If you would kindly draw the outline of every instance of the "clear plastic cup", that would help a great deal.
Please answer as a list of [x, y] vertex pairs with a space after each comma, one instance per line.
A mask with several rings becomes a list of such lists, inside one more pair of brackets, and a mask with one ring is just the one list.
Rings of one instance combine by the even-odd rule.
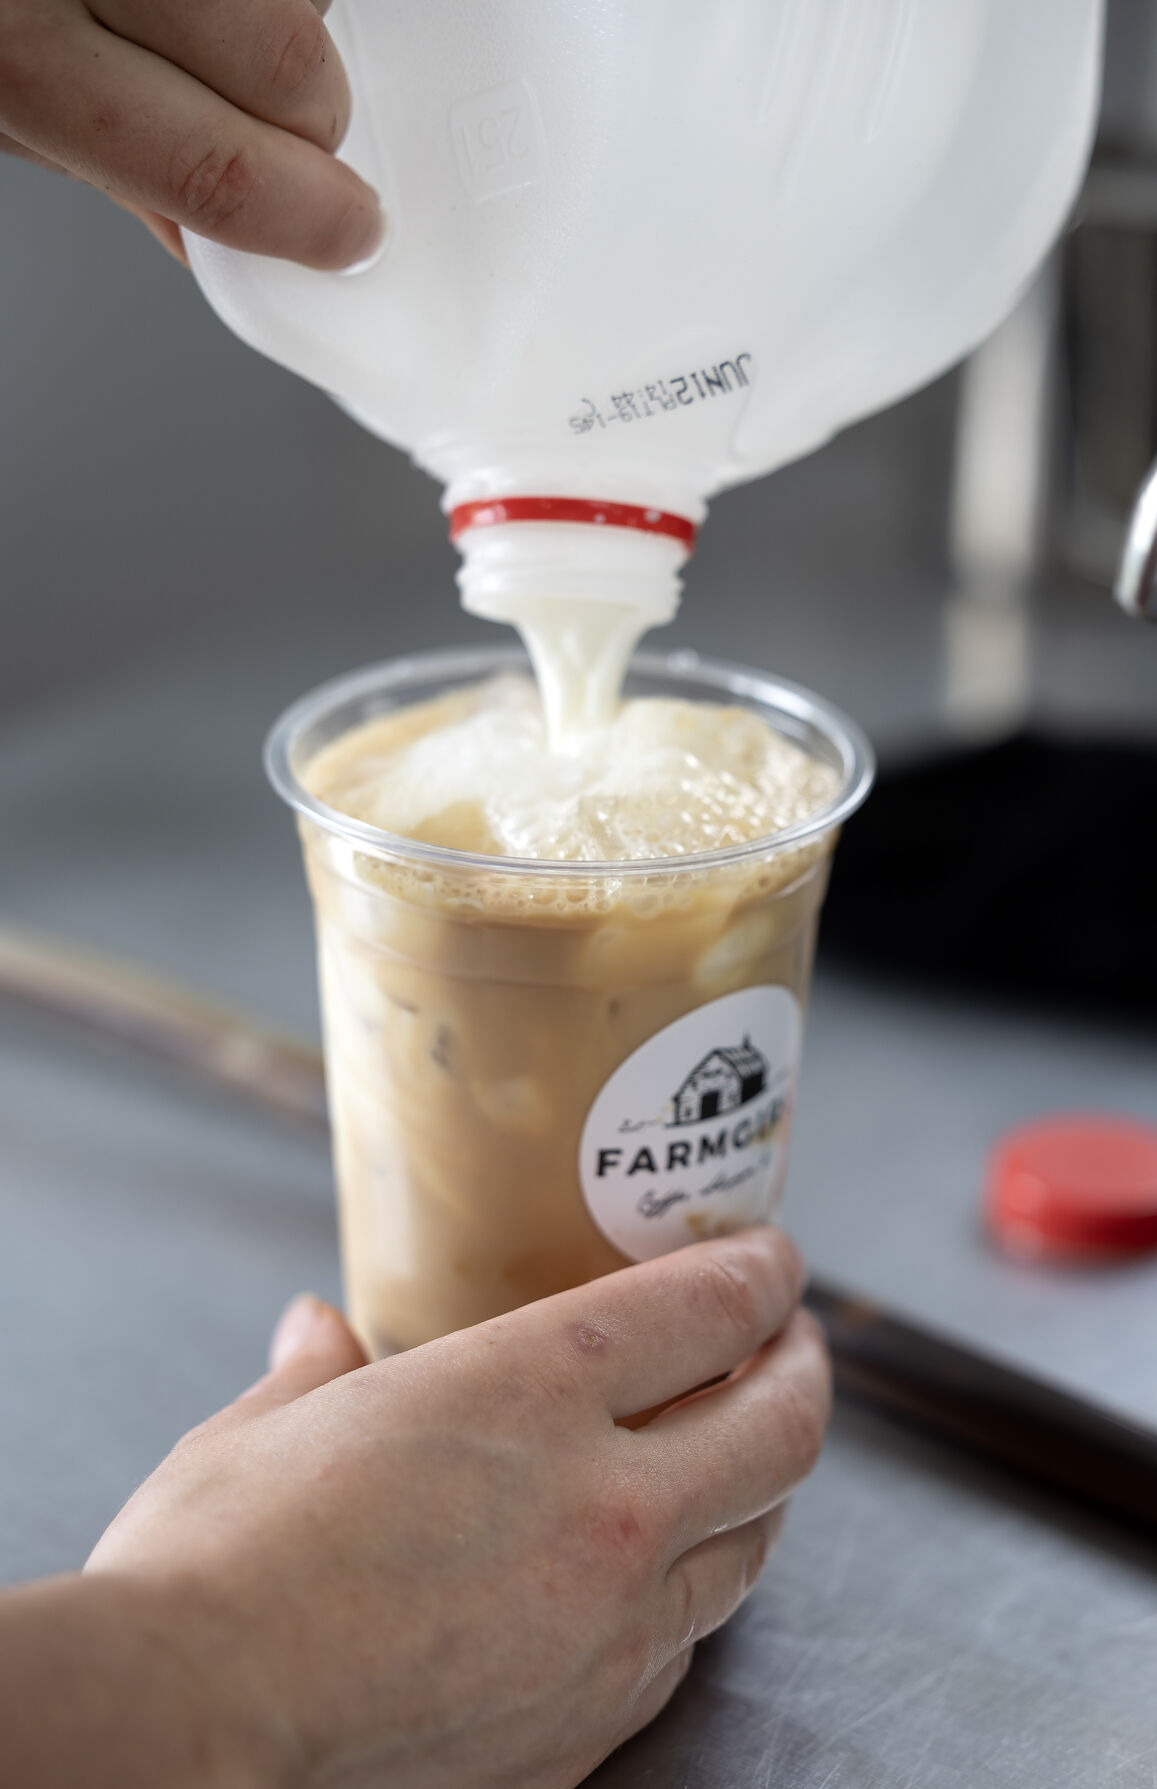
[[625, 693], [743, 705], [838, 772], [838, 790], [825, 808], [771, 838], [680, 858], [602, 864], [495, 858], [407, 840], [346, 817], [312, 796], [302, 777], [322, 746], [373, 717], [528, 664], [518, 649], [436, 651], [360, 671], [316, 689], [283, 714], [267, 740], [266, 765], [275, 788], [297, 812], [317, 921], [323, 1021], [347, 1301], [351, 1320], [374, 1356], [416, 1344], [690, 1241], [774, 1217], [782, 1191], [801, 1033], [819, 910], [839, 826], [869, 792], [873, 754], [859, 729], [828, 703], [796, 686], [754, 671], [701, 661], [693, 654], [641, 655], [632, 662]]

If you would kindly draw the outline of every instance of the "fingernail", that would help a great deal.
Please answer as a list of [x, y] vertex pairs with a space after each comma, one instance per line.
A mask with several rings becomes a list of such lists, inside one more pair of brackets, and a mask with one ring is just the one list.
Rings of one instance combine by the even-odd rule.
[[376, 213], [372, 213], [359, 258], [339, 271], [346, 277], [366, 272], [377, 263], [384, 251], [386, 238], [387, 222], [380, 200], [374, 193], [377, 204]]
[[328, 1320], [329, 1307], [316, 1295], [307, 1292], [298, 1295], [288, 1304], [277, 1324], [271, 1341], [269, 1355], [270, 1367], [275, 1370], [282, 1365], [302, 1347], [316, 1328]]

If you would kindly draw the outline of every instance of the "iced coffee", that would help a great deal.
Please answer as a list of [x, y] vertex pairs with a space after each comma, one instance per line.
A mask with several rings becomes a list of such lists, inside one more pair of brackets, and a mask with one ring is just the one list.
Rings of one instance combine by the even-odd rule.
[[298, 807], [317, 918], [325, 1039], [348, 1309], [373, 1354], [413, 1345], [670, 1248], [773, 1216], [782, 1188], [816, 919], [839, 821], [867, 787], [866, 750], [845, 722], [802, 693], [744, 678], [738, 700], [725, 674], [656, 662], [638, 675], [615, 719], [561, 753], [548, 751], [534, 683], [491, 654], [439, 655], [324, 693], [288, 717], [271, 749], [274, 777]]

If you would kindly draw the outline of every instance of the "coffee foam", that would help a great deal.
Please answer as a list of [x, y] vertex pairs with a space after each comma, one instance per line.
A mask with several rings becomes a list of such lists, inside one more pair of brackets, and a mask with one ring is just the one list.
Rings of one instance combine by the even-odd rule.
[[838, 775], [745, 709], [663, 698], [626, 700], [609, 725], [583, 734], [566, 753], [549, 752], [539, 698], [530, 680], [509, 675], [366, 722], [321, 750], [304, 777], [311, 792], [333, 808], [371, 826], [419, 841], [492, 856], [581, 863], [667, 860], [767, 838], [814, 813], [835, 797]]

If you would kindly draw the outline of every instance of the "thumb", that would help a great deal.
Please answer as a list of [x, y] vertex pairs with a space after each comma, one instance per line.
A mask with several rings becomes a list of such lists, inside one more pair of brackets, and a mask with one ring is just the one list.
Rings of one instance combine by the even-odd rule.
[[342, 1314], [332, 1305], [310, 1293], [302, 1293], [289, 1303], [277, 1324], [270, 1345], [270, 1371], [238, 1398], [232, 1408], [242, 1421], [284, 1405], [367, 1363], [366, 1355]]
[[297, 1363], [296, 1370], [301, 1372], [304, 1359], [329, 1364], [330, 1370], [322, 1371], [309, 1385], [324, 1383], [341, 1373], [366, 1364], [366, 1356], [344, 1316], [336, 1307], [308, 1291], [293, 1297], [276, 1324], [270, 1343], [269, 1364], [271, 1374], [285, 1373]]
[[[250, 1422], [366, 1364], [366, 1356], [342, 1314], [333, 1306], [307, 1292], [291, 1300], [276, 1327], [270, 1347], [270, 1371], [233, 1402], [190, 1431], [158, 1471], [159, 1476], [182, 1468], [175, 1463], [186, 1457], [182, 1450], [190, 1443], [228, 1435]], [[133, 1536], [133, 1515], [143, 1501], [148, 1509], [151, 1479], [140, 1487], [98, 1542], [86, 1568], [116, 1569], [117, 1549], [122, 1535]]]

